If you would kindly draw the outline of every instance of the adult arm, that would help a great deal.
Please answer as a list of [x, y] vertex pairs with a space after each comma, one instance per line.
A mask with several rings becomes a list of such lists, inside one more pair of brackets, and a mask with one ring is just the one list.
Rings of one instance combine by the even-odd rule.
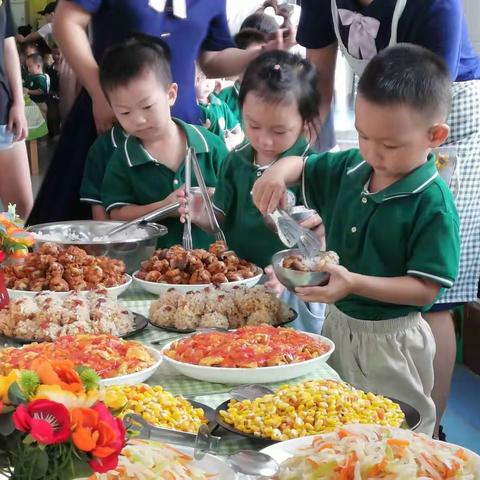
[[91, 20], [91, 14], [71, 1], [61, 0], [56, 9], [53, 27], [54, 35], [68, 64], [72, 67], [83, 86], [92, 98], [93, 110], [97, 131], [102, 132], [106, 131], [113, 125], [114, 115], [101, 88], [99, 80], [99, 69], [91, 48], [86, 30]]
[[42, 37], [37, 30], [27, 35], [26, 37], [20, 34], [15, 37], [18, 43], [24, 43], [36, 41], [41, 39]]
[[12, 104], [10, 108], [8, 122], [8, 130], [15, 133], [15, 141], [20, 141], [26, 138], [28, 131], [27, 123], [25, 115], [25, 109], [22, 84], [20, 63], [14, 37], [5, 38], [4, 59], [6, 72], [12, 99]]
[[320, 131], [322, 126], [324, 123], [330, 112], [332, 103], [334, 87], [336, 61], [338, 45], [336, 41], [325, 47], [317, 49], [307, 49], [307, 59], [317, 68], [319, 75], [318, 87], [320, 94], [320, 102], [318, 124], [317, 130]]

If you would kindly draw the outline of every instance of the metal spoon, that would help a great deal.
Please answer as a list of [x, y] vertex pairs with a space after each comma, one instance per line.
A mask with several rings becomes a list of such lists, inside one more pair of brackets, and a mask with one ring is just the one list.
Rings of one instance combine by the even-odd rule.
[[240, 385], [233, 388], [224, 392], [220, 392], [216, 391], [211, 392], [199, 393], [192, 395], [187, 396], [186, 398], [193, 398], [213, 395], [217, 395], [221, 393], [230, 395], [234, 399], [239, 401], [246, 400], [253, 400], [262, 396], [274, 393], [272, 389], [263, 385], [257, 384], [248, 384], [246, 385]]
[[232, 469], [237, 473], [241, 473], [245, 475], [259, 476], [271, 478], [278, 473], [279, 465], [273, 458], [266, 454], [251, 450], [241, 450], [228, 456], [227, 460]]

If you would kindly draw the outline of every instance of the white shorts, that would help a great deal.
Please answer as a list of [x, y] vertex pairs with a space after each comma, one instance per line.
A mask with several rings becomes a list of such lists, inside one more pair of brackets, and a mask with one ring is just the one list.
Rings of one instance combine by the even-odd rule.
[[385, 395], [408, 403], [419, 411], [422, 421], [417, 431], [432, 436], [436, 418], [435, 406], [431, 396], [434, 381], [433, 362], [435, 351], [435, 342], [430, 327], [420, 314], [416, 312], [404, 317], [380, 321], [359, 320], [348, 316], [337, 309], [334, 305], [330, 305], [321, 334], [334, 341], [336, 348], [329, 360], [330, 366], [335, 369], [343, 380], [363, 390]]

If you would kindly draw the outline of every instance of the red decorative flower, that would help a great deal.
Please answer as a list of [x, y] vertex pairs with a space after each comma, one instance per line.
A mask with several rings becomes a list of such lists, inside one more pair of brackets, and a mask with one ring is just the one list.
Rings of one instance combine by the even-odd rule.
[[46, 445], [62, 443], [69, 439], [71, 434], [71, 425], [69, 412], [65, 406], [59, 403], [48, 400], [41, 399], [33, 401], [26, 405], [24, 404], [19, 405], [13, 415], [13, 422], [18, 430], [29, 433], [38, 442]]
[[0, 250], [0, 263], [1, 263], [5, 260], [6, 256], [3, 250]]
[[118, 457], [125, 444], [125, 428], [122, 421], [114, 418], [106, 406], [100, 402], [91, 408], [79, 408], [72, 410], [72, 418], [73, 428], [72, 439], [75, 445], [79, 450], [87, 452], [94, 457], [90, 464], [94, 471], [100, 473], [104, 473], [117, 467], [118, 463]]

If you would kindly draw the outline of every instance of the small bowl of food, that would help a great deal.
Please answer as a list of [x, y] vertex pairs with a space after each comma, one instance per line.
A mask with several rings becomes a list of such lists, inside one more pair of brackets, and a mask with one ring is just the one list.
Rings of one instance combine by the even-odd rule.
[[288, 249], [276, 253], [272, 258], [272, 264], [275, 274], [280, 282], [288, 289], [292, 291], [297, 287], [308, 286], [322, 286], [327, 284], [329, 279], [329, 274], [323, 270], [327, 263], [339, 264], [339, 257], [334, 251], [320, 252], [315, 258], [307, 259], [304, 257], [299, 249]]

